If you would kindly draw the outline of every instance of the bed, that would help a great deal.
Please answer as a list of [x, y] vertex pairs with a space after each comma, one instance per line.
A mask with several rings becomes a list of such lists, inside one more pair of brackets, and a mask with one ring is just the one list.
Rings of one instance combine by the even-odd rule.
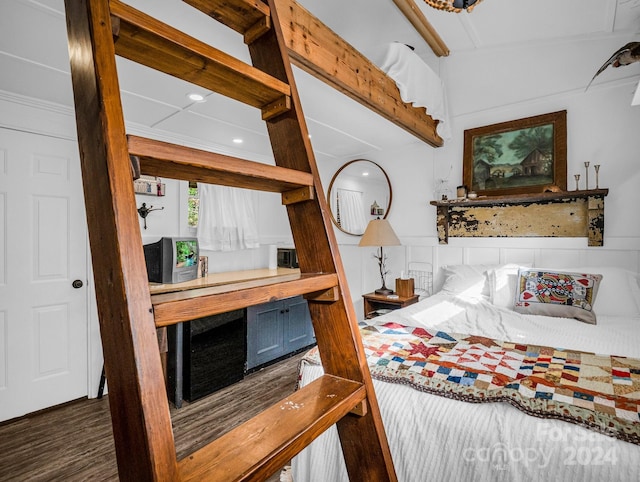
[[[640, 294], [637, 274], [618, 268], [575, 268], [560, 270], [539, 270], [517, 265], [495, 266], [451, 266], [443, 268], [444, 282], [441, 290], [409, 307], [363, 322], [361, 328], [378, 400], [398, 479], [405, 482], [430, 480], [525, 481], [531, 480], [564, 481], [640, 481], [640, 424], [637, 411], [640, 394]], [[429, 348], [421, 353], [428, 360], [436, 338], [453, 337], [446, 349], [459, 348], [455, 343], [479, 344], [481, 349], [492, 351], [491, 346], [506, 340], [526, 352], [534, 347], [564, 349], [563, 353], [580, 353], [584, 360], [593, 360], [589, 353], [602, 354], [598, 359], [614, 360], [626, 374], [611, 369], [608, 378], [585, 361], [582, 376], [604, 393], [614, 388], [623, 409], [602, 408], [613, 398], [578, 389], [574, 392], [594, 395], [591, 399], [567, 401], [566, 393], [552, 383], [543, 399], [546, 409], [539, 410], [537, 394], [522, 402], [508, 399], [525, 385], [506, 384], [512, 390], [497, 401], [475, 403], [488, 392], [466, 397], [464, 383], [435, 382], [425, 375], [422, 384], [416, 382], [415, 373], [425, 374], [424, 363], [407, 376], [406, 349], [399, 363], [403, 377], [389, 376], [391, 354], [385, 361], [384, 343], [397, 334], [401, 348], [413, 336], [426, 336]], [[323, 434], [292, 461], [292, 475], [295, 482], [348, 480], [336, 431], [334, 427]], [[533, 271], [535, 276], [564, 273], [574, 277], [587, 275], [595, 284], [586, 298], [570, 303], [569, 311], [548, 313], [549, 303], [540, 310], [534, 303], [522, 307], [523, 293], [535, 284], [527, 280]], [[316, 351], [312, 349], [301, 362], [299, 383], [303, 386], [322, 374], [322, 367]], [[429, 384], [445, 385], [444, 391], [433, 390]], [[557, 359], [552, 358], [550, 366], [557, 368]], [[583, 310], [587, 316], [580, 321], [581, 314], [575, 310]], [[599, 410], [592, 413], [595, 401]]]

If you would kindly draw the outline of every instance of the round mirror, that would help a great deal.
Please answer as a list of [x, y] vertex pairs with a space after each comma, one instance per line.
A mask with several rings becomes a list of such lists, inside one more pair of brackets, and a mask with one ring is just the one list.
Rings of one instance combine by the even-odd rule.
[[347, 163], [336, 172], [329, 185], [327, 198], [329, 203], [333, 222], [340, 230], [348, 234], [362, 236], [370, 220], [378, 218], [386, 218], [390, 209], [392, 198], [391, 184], [385, 171], [373, 161], [358, 159]]

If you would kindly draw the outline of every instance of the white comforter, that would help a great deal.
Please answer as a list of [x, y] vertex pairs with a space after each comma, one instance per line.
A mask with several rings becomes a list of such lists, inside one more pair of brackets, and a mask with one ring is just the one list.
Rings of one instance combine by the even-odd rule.
[[[563, 421], [534, 418], [505, 403], [473, 404], [424, 393], [403, 385], [387, 383], [373, 380], [398, 477], [402, 482], [418, 482], [430, 480], [457, 481], [469, 480], [478, 481], [640, 481], [640, 446], [618, 440]], [[610, 316], [599, 316], [597, 325], [590, 325], [571, 319], [524, 315], [496, 306], [481, 298], [466, 299], [440, 293], [405, 309], [396, 311], [369, 321], [373, 324], [393, 321], [412, 326], [436, 327], [444, 331], [482, 335], [496, 339], [640, 358], [640, 318], [628, 319]], [[292, 461], [293, 482], [335, 482], [348, 480], [336, 430], [334, 426]], [[321, 367], [306, 364], [303, 368], [301, 384], [306, 384], [322, 374]]]

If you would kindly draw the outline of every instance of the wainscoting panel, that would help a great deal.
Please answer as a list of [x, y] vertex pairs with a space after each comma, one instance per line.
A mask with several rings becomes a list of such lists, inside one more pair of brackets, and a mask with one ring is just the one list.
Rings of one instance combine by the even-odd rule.
[[[456, 264], [491, 264], [524, 263], [537, 267], [554, 268], [566, 268], [610, 266], [623, 268], [640, 273], [640, 238], [606, 238], [604, 247], [588, 247], [586, 239], [532, 238], [468, 239], [451, 239], [449, 245], [439, 245], [436, 238], [401, 238], [405, 250], [406, 264], [415, 261], [432, 263], [434, 271], [434, 287], [437, 291], [441, 287], [442, 281], [439, 271], [441, 266]], [[387, 279], [394, 279], [398, 273], [391, 272]]]
[[[570, 268], [608, 266], [619, 267], [640, 273], [640, 238], [606, 238], [604, 247], [587, 247], [587, 238], [451, 238], [448, 245], [439, 245], [437, 237], [401, 237], [402, 246], [385, 248], [388, 273], [386, 277], [386, 286], [395, 289], [395, 279], [399, 277], [402, 271], [407, 271], [410, 262], [425, 262], [433, 265], [434, 275], [434, 290], [441, 289], [442, 281], [439, 271], [442, 266], [460, 264], [495, 264], [518, 263], [547, 268]], [[379, 288], [381, 282], [377, 262], [373, 255], [376, 251], [373, 247], [362, 248], [357, 246], [357, 240], [340, 243], [340, 250], [348, 281], [351, 296], [358, 318], [363, 318], [362, 295]]]

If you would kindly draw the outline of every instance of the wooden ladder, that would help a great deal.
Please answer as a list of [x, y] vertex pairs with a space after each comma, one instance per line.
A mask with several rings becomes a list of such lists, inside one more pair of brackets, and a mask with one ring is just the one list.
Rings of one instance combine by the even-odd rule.
[[[273, 0], [184, 0], [192, 6], [242, 34], [251, 54], [253, 67], [116, 0], [65, 0], [71, 68], [88, 225], [105, 363], [109, 384], [109, 398], [120, 478], [124, 480], [259, 480], [269, 477], [331, 425], [337, 426], [350, 479], [376, 482], [396, 479], [395, 473], [360, 338], [355, 315], [335, 239]], [[307, 298], [326, 375], [182, 460], [177, 460], [167, 397], [155, 328], [298, 294]], [[150, 295], [132, 179], [130, 156], [138, 156], [142, 174], [277, 192], [286, 206], [302, 275], [255, 284], [234, 284], [212, 290], [195, 290], [188, 297], [175, 300]], [[267, 124], [276, 165], [267, 165], [126, 134], [116, 67], [116, 54], [258, 108]]]

